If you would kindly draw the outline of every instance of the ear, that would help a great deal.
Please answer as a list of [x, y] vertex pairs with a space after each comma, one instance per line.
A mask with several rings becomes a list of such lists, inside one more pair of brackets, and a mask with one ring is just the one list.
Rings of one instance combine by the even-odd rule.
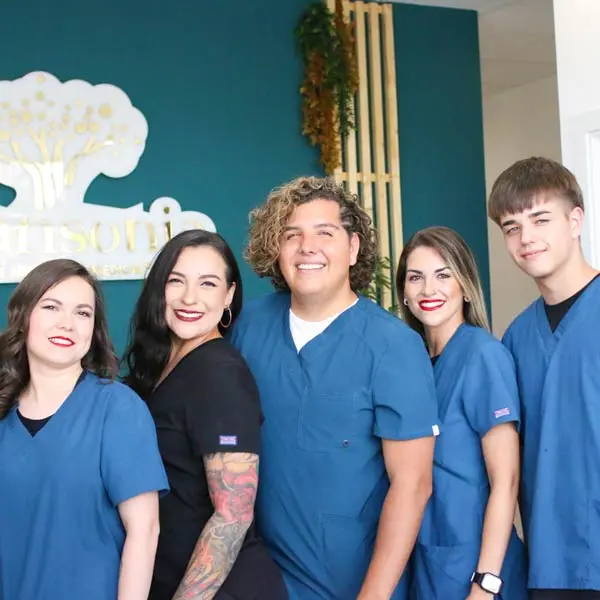
[[355, 232], [350, 235], [350, 266], [354, 266], [356, 264], [359, 250], [360, 248], [360, 239], [357, 233]]
[[583, 225], [584, 221], [584, 212], [581, 207], [574, 207], [570, 212], [568, 216], [570, 225], [572, 239], [580, 238], [582, 234]]
[[236, 286], [235, 282], [233, 282], [230, 287], [226, 295], [225, 302], [225, 306], [227, 307], [231, 306], [235, 294]]

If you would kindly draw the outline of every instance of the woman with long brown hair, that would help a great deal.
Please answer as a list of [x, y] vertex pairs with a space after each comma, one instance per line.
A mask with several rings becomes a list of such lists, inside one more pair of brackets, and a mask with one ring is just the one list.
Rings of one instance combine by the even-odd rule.
[[168, 487], [150, 414], [141, 399], [127, 387], [114, 381], [118, 366], [108, 334], [104, 305], [98, 283], [84, 267], [75, 261], [59, 259], [43, 263], [32, 270], [15, 289], [8, 303], [8, 326], [0, 336], [0, 600], [147, 600], [158, 535], [158, 492]]
[[516, 506], [519, 475], [519, 403], [514, 364], [506, 348], [490, 334], [483, 293], [474, 257], [464, 240], [453, 230], [443, 227], [430, 227], [416, 233], [406, 244], [400, 258], [397, 274], [398, 297], [402, 300], [402, 315], [408, 324], [422, 335], [433, 363], [442, 431], [436, 444], [434, 459], [433, 494], [427, 506], [413, 557], [412, 600], [486, 600], [493, 597], [514, 600], [527, 598], [524, 550], [513, 526]]

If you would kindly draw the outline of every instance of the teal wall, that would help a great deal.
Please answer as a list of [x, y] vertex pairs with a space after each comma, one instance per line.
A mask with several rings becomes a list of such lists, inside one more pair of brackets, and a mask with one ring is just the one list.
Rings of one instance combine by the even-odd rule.
[[[124, 89], [149, 122], [149, 137], [139, 167], [128, 177], [116, 180], [100, 177], [92, 185], [86, 197], [87, 202], [122, 207], [168, 195], [177, 199], [184, 209], [206, 212], [232, 245], [239, 259], [247, 231], [247, 212], [262, 201], [272, 187], [301, 174], [320, 173], [316, 154], [300, 133], [300, 96], [301, 67], [294, 47], [293, 28], [307, 0], [243, 0], [208, 2], [185, 0], [166, 3], [161, 0], [99, 0], [95, 2], [68, 0], [16, 2], [3, 2], [0, 41], [0, 79], [14, 79], [34, 70], [46, 70], [63, 80], [79, 78], [95, 83], [110, 82]], [[405, 236], [429, 224], [445, 224], [456, 228], [467, 238], [478, 256], [488, 291], [484, 173], [476, 14], [472, 12], [394, 5]], [[104, 282], [112, 334], [119, 351], [125, 343], [127, 326], [140, 282]], [[242, 264], [247, 298], [271, 289]], [[0, 325], [5, 324], [5, 305], [13, 286], [0, 286]], [[0, 185], [0, 203], [7, 204], [13, 196]]]
[[[233, 247], [239, 260], [246, 235], [249, 210], [261, 202], [272, 187], [301, 174], [319, 172], [317, 156], [299, 132], [301, 66], [294, 47], [293, 29], [307, 0], [257, 0], [204, 2], [196, 0], [100, 0], [93, 2], [74, 0], [40, 0], [24, 2], [10, 1], [2, 3], [0, 46], [0, 80], [13, 79], [35, 70], [49, 71], [62, 80], [80, 78], [94, 83], [109, 82], [122, 88], [149, 121], [149, 134], [145, 152], [136, 170], [128, 177], [115, 180], [100, 176], [90, 187], [86, 202], [124, 207], [143, 201], [147, 207], [156, 198], [165, 194], [178, 200], [184, 210], [197, 210], [207, 213]], [[119, 350], [124, 346], [128, 322], [141, 282], [105, 282], [105, 287], [112, 335]], [[271, 287], [242, 265], [246, 297], [257, 295]], [[5, 324], [5, 306], [13, 286], [0, 286], [0, 326]], [[0, 200], [6, 205], [14, 195], [6, 188], [0, 190]]]
[[476, 256], [489, 304], [489, 273], [481, 90], [477, 14], [472, 11], [395, 4], [394, 9], [394, 25], [398, 94], [403, 222], [405, 240], [418, 229], [432, 225], [445, 225], [457, 230], [468, 242]]

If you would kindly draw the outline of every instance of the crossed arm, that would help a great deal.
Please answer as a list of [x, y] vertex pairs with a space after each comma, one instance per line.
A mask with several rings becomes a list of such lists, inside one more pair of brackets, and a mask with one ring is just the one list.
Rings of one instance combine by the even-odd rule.
[[204, 528], [193, 553], [184, 576], [172, 600], [212, 600], [231, 570], [240, 550], [246, 534], [254, 518], [254, 505], [257, 491], [259, 458], [256, 454], [244, 453], [218, 453], [204, 456], [204, 463], [214, 512]]

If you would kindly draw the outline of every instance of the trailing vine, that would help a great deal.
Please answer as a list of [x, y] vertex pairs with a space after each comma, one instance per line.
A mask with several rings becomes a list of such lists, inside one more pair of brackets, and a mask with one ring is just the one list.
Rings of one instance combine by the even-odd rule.
[[358, 88], [358, 71], [355, 50], [353, 25], [344, 18], [342, 0], [336, 0], [335, 12], [331, 12], [323, 1], [318, 1], [310, 5], [302, 15], [295, 31], [304, 65], [304, 79], [300, 92], [303, 98], [303, 118], [302, 131], [308, 138], [311, 144], [320, 147], [322, 165], [327, 174], [332, 174], [340, 164], [340, 142], [354, 126], [353, 117], [353, 98]]

